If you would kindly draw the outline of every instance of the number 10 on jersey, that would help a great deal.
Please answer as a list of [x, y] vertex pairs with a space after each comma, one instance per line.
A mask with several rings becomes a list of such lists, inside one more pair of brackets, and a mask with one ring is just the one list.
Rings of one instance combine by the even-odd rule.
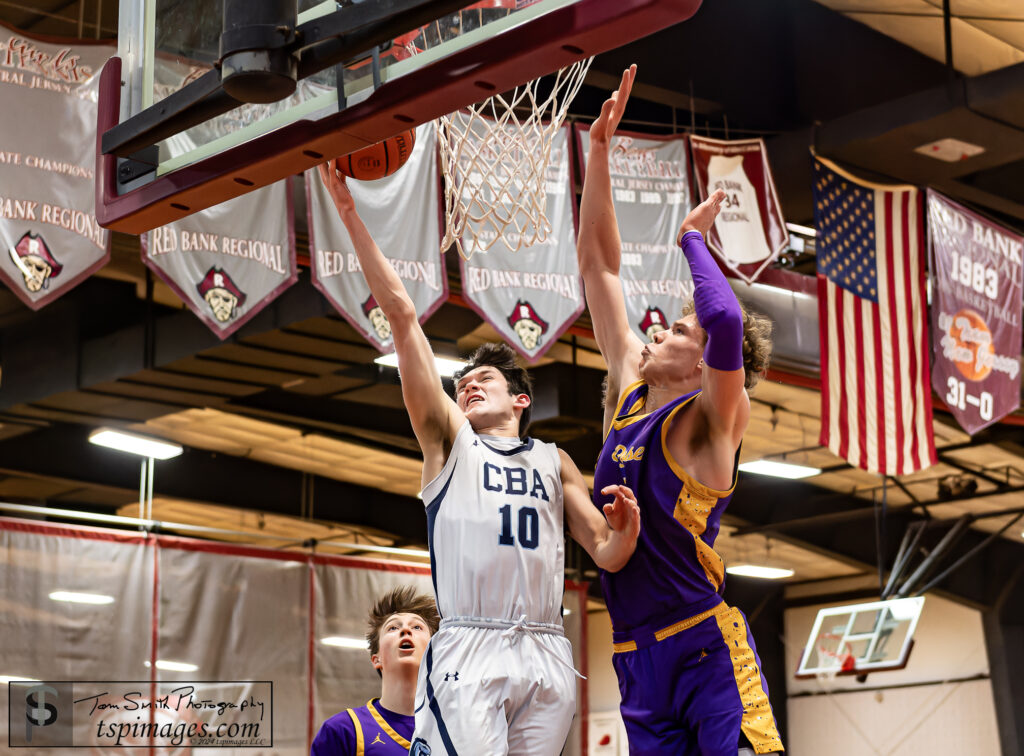
[[[523, 506], [518, 509], [517, 518], [517, 533], [519, 545], [528, 549], [535, 549], [539, 541], [539, 515], [535, 507]], [[499, 509], [501, 516], [501, 529], [499, 535], [499, 545], [514, 546], [516, 541], [513, 531], [513, 516], [511, 504], [506, 504]]]

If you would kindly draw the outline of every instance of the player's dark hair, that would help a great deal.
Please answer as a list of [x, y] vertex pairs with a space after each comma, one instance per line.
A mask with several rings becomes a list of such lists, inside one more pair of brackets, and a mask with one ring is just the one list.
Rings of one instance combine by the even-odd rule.
[[418, 615], [427, 623], [431, 636], [438, 631], [440, 619], [433, 597], [417, 593], [413, 586], [401, 586], [390, 591], [379, 598], [372, 607], [368, 616], [366, 637], [371, 656], [379, 652], [381, 630], [387, 619], [394, 615], [407, 613]]
[[517, 363], [515, 353], [506, 343], [487, 343], [477, 348], [470, 358], [469, 364], [452, 376], [456, 383], [471, 371], [484, 366], [494, 367], [503, 375], [507, 382], [510, 395], [526, 394], [530, 399], [530, 405], [523, 409], [519, 421], [518, 433], [523, 438], [531, 420], [533, 395], [531, 378], [527, 370]]

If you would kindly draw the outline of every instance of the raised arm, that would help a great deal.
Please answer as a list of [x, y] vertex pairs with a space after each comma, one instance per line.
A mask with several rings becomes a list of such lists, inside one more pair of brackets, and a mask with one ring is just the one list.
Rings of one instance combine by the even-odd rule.
[[564, 497], [564, 508], [570, 534], [587, 552], [600, 568], [613, 573], [625, 566], [635, 549], [640, 527], [640, 511], [631, 489], [625, 486], [613, 485], [605, 487], [601, 493], [614, 496], [614, 501], [603, 506], [604, 516], [597, 510], [591, 501], [585, 481], [575, 464], [568, 455], [560, 448], [561, 469]]
[[703, 355], [702, 390], [697, 402], [707, 420], [711, 435], [729, 441], [730, 462], [749, 420], [749, 398], [746, 392], [743, 351], [744, 319], [740, 305], [726, 278], [706, 247], [704, 239], [718, 214], [726, 193], [719, 189], [688, 214], [682, 225], [677, 239], [688, 262], [694, 283], [694, 302], [697, 318], [707, 337]]
[[609, 161], [611, 139], [623, 114], [636, 71], [635, 64], [625, 71], [619, 88], [604, 104], [600, 115], [590, 128], [590, 144], [580, 211], [580, 232], [577, 247], [580, 272], [584, 280], [587, 302], [598, 344], [609, 370], [609, 382], [606, 403], [606, 428], [609, 403], [614, 409], [621, 389], [638, 378], [642, 342], [633, 332], [628, 321], [620, 277], [621, 242], [614, 210]]
[[431, 348], [418, 320], [414, 305], [398, 275], [380, 250], [357, 212], [344, 176], [336, 171], [332, 164], [321, 164], [319, 168], [320, 177], [330, 194], [342, 221], [349, 233], [371, 293], [389, 322], [398, 360], [403, 396], [413, 429], [424, 455], [423, 482], [431, 481], [442, 468], [455, 435], [465, 419], [463, 413], [444, 391]]

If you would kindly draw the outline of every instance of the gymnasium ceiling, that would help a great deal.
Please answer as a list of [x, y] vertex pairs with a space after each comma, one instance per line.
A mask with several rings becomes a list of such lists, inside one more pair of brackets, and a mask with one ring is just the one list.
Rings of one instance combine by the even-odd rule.
[[[366, 544], [424, 548], [425, 521], [417, 494], [420, 464], [394, 371], [371, 363], [376, 354], [310, 286], [305, 268], [298, 283], [227, 342], [221, 343], [158, 281], [147, 304], [147, 281], [136, 238], [114, 233], [112, 262], [106, 269], [39, 313], [31, 313], [7, 290], [0, 291], [0, 501], [132, 516], [138, 512], [138, 462], [86, 443], [89, 431], [105, 424], [137, 429], [183, 443], [186, 454], [156, 466], [154, 518], [233, 531], [216, 537], [282, 548], [300, 548], [315, 538], [317, 550], [350, 554]], [[630, 128], [670, 131], [673, 124], [717, 136], [764, 135], [788, 221], [810, 224], [811, 216], [809, 145], [867, 175], [933, 186], [1020, 229], [1024, 222], [1024, 8], [1015, 0], [952, 0], [953, 73], [945, 65], [941, 0], [707, 0], [694, 20], [599, 58], [571, 112], [591, 118], [626, 63], [639, 63], [638, 86], [626, 117]], [[951, 552], [950, 560], [969, 551], [1024, 510], [1024, 416], [1017, 415], [970, 440], [938, 405], [935, 428], [941, 463], [919, 474], [886, 481], [850, 467], [817, 445], [820, 415], [816, 365], [787, 363], [784, 354], [754, 394], [753, 417], [743, 448], [743, 460], [771, 457], [822, 468], [823, 474], [797, 483], [743, 475], [719, 541], [727, 561], [769, 562], [795, 568], [794, 582], [875, 573], [875, 512], [885, 503], [883, 542], [890, 561], [908, 524], [925, 520], [934, 524], [920, 545], [931, 548], [956, 517], [1008, 513], [974, 520]], [[533, 434], [562, 445], [589, 471], [600, 443], [601, 361], [585, 314], [534, 371], [538, 389]], [[948, 595], [976, 606], [991, 606], [1017, 585], [1024, 556], [1024, 520], [1009, 528], [941, 585]], [[38, 34], [113, 37], [118, 3], [0, 0], [0, 21]], [[448, 253], [452, 297], [424, 326], [438, 350], [464, 353], [497, 336], [461, 301], [454, 253]], [[984, 154], [952, 165], [917, 155], [912, 148], [949, 135], [984, 146]], [[789, 254], [787, 265], [800, 274], [814, 274], [813, 254]], [[1008, 585], [983, 579], [994, 573], [1008, 576]], [[305, 229], [298, 229], [299, 252], [306, 251]], [[573, 568], [588, 566], [573, 554]]]

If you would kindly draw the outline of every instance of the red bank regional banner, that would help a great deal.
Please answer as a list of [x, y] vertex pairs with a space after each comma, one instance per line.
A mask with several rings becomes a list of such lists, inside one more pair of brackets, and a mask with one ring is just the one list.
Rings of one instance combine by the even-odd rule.
[[[438, 165], [433, 124], [428, 123], [417, 127], [415, 145], [408, 162], [393, 175], [374, 181], [347, 180], [358, 212], [377, 244], [404, 284], [422, 323], [446, 300], [448, 290], [446, 272], [440, 250], [440, 210]], [[315, 169], [305, 175], [309, 218], [310, 249], [313, 283], [352, 326], [380, 351], [386, 353], [394, 350], [390, 324], [370, 292], [349, 235]]]
[[708, 247], [738, 276], [750, 283], [788, 246], [788, 235], [762, 139], [725, 141], [696, 136], [690, 136], [696, 182], [702, 200], [720, 188], [727, 194], [721, 211], [708, 236]]
[[295, 282], [297, 277], [290, 181], [282, 180], [152, 231], [143, 237], [142, 259], [220, 339], [227, 338]]
[[[614, 206], [622, 244], [620, 273], [629, 321], [636, 334], [646, 342], [657, 332], [665, 329], [679, 316], [682, 306], [692, 297], [693, 285], [688, 266], [675, 239], [683, 220], [693, 205], [689, 185], [685, 136], [654, 137], [619, 131], [613, 138], [609, 157]], [[585, 127], [577, 125], [577, 136], [582, 159], [586, 160], [589, 149], [589, 134]]]
[[107, 263], [109, 232], [99, 226], [94, 215], [94, 177], [96, 117], [99, 71], [114, 50], [109, 44], [91, 44], [70, 39], [67, 43], [42, 42], [0, 25], [0, 246], [0, 278], [28, 307], [37, 310], [65, 293]]
[[932, 387], [943, 399], [960, 425], [972, 435], [1018, 408], [1020, 393], [1020, 374], [1022, 291], [1022, 258], [1024, 254], [1024, 238], [976, 214], [936, 192], [928, 190], [929, 237], [932, 257], [931, 273], [933, 297], [931, 309], [932, 343]]
[[[546, 177], [546, 214], [552, 228], [545, 241], [513, 252], [500, 238], [487, 251], [476, 251], [468, 261], [460, 257], [463, 291], [471, 307], [494, 327], [501, 336], [529, 362], [536, 362], [583, 311], [584, 303], [576, 254], [575, 199], [570, 176], [569, 130], [567, 126], [559, 129], [552, 142]], [[464, 239], [467, 248], [474, 248], [472, 227], [467, 227]]]

